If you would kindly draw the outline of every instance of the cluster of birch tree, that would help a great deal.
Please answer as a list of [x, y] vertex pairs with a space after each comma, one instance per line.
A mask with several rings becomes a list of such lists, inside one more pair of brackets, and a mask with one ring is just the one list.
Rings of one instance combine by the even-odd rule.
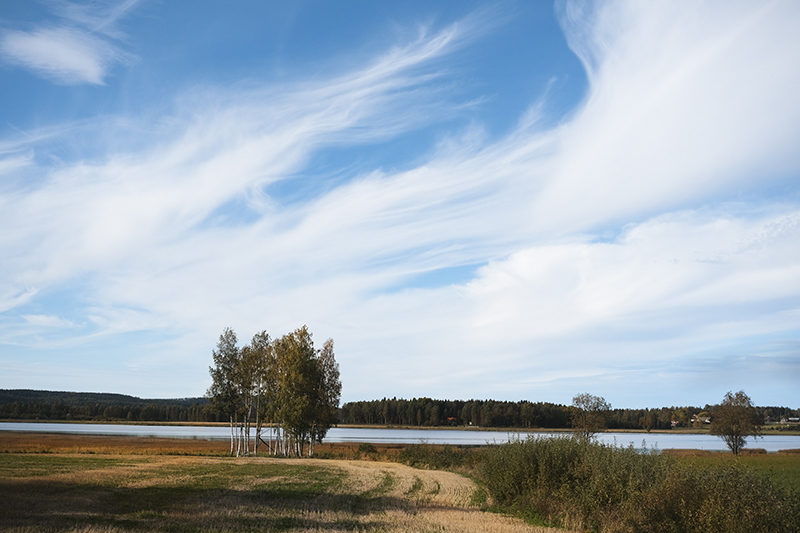
[[335, 424], [341, 393], [339, 367], [334, 355], [332, 339], [328, 339], [320, 350], [315, 349], [310, 331], [304, 326], [278, 339], [271, 339], [265, 330], [254, 335], [250, 344], [240, 348], [235, 332], [229, 328], [225, 329], [212, 353], [214, 365], [209, 368], [213, 383], [206, 393], [210, 402], [209, 409], [225, 414], [230, 419], [231, 437], [231, 455], [258, 454], [259, 444], [267, 446], [269, 454], [296, 455], [313, 455], [315, 443], [320, 443], [330, 428]]

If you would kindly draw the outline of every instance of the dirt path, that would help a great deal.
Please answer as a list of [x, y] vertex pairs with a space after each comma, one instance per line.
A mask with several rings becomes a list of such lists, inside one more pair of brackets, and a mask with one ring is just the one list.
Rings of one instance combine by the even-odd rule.
[[478, 488], [472, 480], [454, 473], [434, 470], [421, 470], [395, 463], [360, 461], [305, 460], [296, 460], [300, 464], [317, 464], [321, 466], [338, 468], [348, 473], [348, 481], [344, 489], [348, 492], [404, 502], [402, 506], [388, 505], [381, 513], [390, 531], [421, 532], [433, 531], [467, 533], [514, 533], [518, 532], [549, 533], [565, 530], [531, 526], [520, 520], [482, 511], [471, 503], [473, 495]]

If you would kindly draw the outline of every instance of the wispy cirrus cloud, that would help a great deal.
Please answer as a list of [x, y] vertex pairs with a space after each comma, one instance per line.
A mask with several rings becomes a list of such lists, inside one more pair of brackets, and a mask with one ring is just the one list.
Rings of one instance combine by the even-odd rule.
[[74, 324], [70, 321], [57, 316], [47, 315], [23, 315], [23, 317], [28, 324], [33, 326], [49, 328], [69, 328], [74, 327]]
[[[743, 384], [716, 381], [723, 358], [739, 357], [751, 371], [734, 373], [737, 380], [752, 379], [767, 393], [761, 368], [792, 370], [799, 304], [797, 176], [800, 108], [794, 96], [800, 77], [796, 29], [800, 15], [790, 4], [720, 6], [611, 2], [588, 8], [583, 4], [566, 3], [563, 26], [590, 74], [585, 101], [554, 128], [528, 113], [515, 130], [492, 138], [477, 121], [464, 131], [449, 131], [398, 167], [356, 166], [341, 168], [335, 179], [312, 166], [316, 153], [371, 145], [457, 115], [464, 108], [448, 78], [447, 57], [468, 43], [476, 25], [463, 23], [418, 36], [363, 61], [366, 67], [318, 79], [264, 84], [249, 90], [209, 87], [178, 96], [173, 111], [158, 120], [89, 121], [73, 144], [80, 156], [51, 165], [40, 155], [58, 132], [8, 144], [16, 154], [36, 151], [37, 158], [17, 156], [7, 166], [33, 175], [32, 185], [6, 188], [0, 226], [15, 229], [3, 238], [2, 289], [12, 310], [0, 332], [5, 342], [26, 345], [12, 330], [27, 317], [62, 315], [23, 310], [30, 300], [66, 286], [80, 293], [73, 313], [62, 318], [82, 327], [47, 333], [53, 346], [94, 343], [136, 331], [170, 338], [142, 357], [139, 345], [113, 347], [142, 371], [172, 365], [204, 384], [206, 366], [195, 364], [224, 326], [233, 326], [243, 338], [266, 326], [278, 335], [305, 322], [321, 337], [337, 338], [348, 400], [384, 396], [535, 397], [568, 402], [572, 394], [591, 385], [616, 405], [669, 404], [661, 383], [681, 382], [689, 402], [705, 403], [709, 397], [690, 396], [700, 383], [721, 387], [712, 398]], [[469, 279], [432, 286], [416, 282], [421, 274], [448, 268], [474, 268]], [[787, 380], [772, 381], [773, 389], [791, 395]], [[629, 382], [623, 394], [615, 386], [621, 380]], [[547, 98], [535, 108], [546, 114]]]
[[[303, 216], [269, 197], [270, 185], [303, 180], [296, 175], [314, 149], [324, 146], [380, 141], [396, 132], [418, 127], [453, 112], [453, 106], [437, 95], [435, 71], [411, 71], [444, 55], [461, 34], [452, 26], [436, 34], [423, 34], [413, 41], [371, 61], [364, 69], [330, 79], [234, 92], [211, 88], [200, 89], [180, 100], [173, 116], [156, 124], [100, 120], [73, 128], [62, 128], [38, 135], [36, 131], [5, 145], [16, 152], [35, 150], [46, 153], [50, 142], [68, 135], [79, 154], [85, 149], [93, 158], [56, 164], [14, 157], [34, 179], [9, 189], [3, 198], [7, 208], [0, 217], [4, 225], [17, 228], [5, 245], [10, 249], [28, 249], [28, 254], [16, 254], [9, 262], [6, 281], [16, 280], [17, 288], [59, 283], [87, 272], [97, 272], [125, 262], [156, 247], [191, 243], [188, 257], [206, 248], [193, 249], [199, 239], [221, 237], [230, 242], [230, 236], [259, 220], [272, 232], [301, 223]], [[143, 144], [141, 151], [97, 152], [97, 146], [108, 146], [110, 138], [127, 137], [128, 144]], [[325, 183], [313, 184], [324, 197]], [[267, 201], [250, 201], [254, 195]]]
[[599, 3], [569, 2], [567, 12], [576, 10], [583, 15], [565, 20], [565, 31], [592, 74], [590, 93], [572, 121], [564, 126], [559, 168], [536, 201], [535, 211], [543, 215], [537, 223], [553, 231], [628, 220], [680, 206], [737, 198], [733, 191], [744, 194], [788, 182], [797, 166], [796, 146], [800, 141], [800, 106], [794, 105], [792, 94], [800, 85], [800, 65], [791, 58], [800, 56], [800, 41], [794, 35], [794, 25], [800, 22], [800, 13], [789, 4], [777, 3], [754, 6], [738, 2], [723, 10], [716, 4], [704, 4], [685, 11], [661, 3], [644, 7], [632, 2]]
[[58, 84], [71, 85], [85, 83], [102, 85], [109, 69], [115, 63], [129, 61], [131, 56], [104, 40], [79, 29], [63, 27], [45, 27], [30, 32], [18, 31], [6, 31], [0, 39], [0, 55], [7, 63], [28, 68], [37, 74]]
[[135, 59], [133, 55], [122, 50], [112, 39], [123, 36], [116, 28], [116, 21], [127, 11], [135, 5], [137, 1], [128, 1], [116, 6], [87, 7], [69, 3], [56, 4], [66, 21], [56, 23], [42, 23], [30, 30], [18, 30], [10, 29], [0, 33], [0, 59], [7, 64], [28, 69], [39, 76], [61, 85], [93, 84], [102, 85], [111, 68], [118, 64], [129, 64]]

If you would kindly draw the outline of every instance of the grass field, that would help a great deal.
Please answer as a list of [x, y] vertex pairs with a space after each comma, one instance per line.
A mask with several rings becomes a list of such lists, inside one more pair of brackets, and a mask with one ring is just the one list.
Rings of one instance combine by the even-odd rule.
[[[489, 532], [548, 531], [509, 517], [481, 511], [476, 504], [478, 488], [469, 478], [450, 472], [415, 469], [401, 464], [374, 460], [241, 458], [221, 457], [227, 450], [225, 442], [200, 441], [129, 439], [101, 437], [0, 434], [0, 531], [47, 532], [73, 531], [105, 533], [149, 531], [178, 532], [300, 531], [427, 532]], [[328, 453], [357, 453], [357, 448], [344, 446]], [[377, 453], [393, 453], [390, 448]]]
[[722, 466], [737, 465], [763, 474], [770, 478], [773, 482], [795, 490], [800, 494], [800, 453], [775, 453], [771, 454], [761, 453], [749, 453], [736, 457], [729, 453], [712, 453], [697, 451], [682, 451], [674, 454], [682, 461], [697, 469], [714, 469]]
[[[327, 444], [318, 448], [318, 459], [229, 458], [227, 441], [0, 432], [0, 531], [29, 532], [78, 531], [88, 533], [155, 531], [173, 532], [306, 531], [406, 531], [411, 532], [456, 531], [554, 531], [483, 510], [490, 505], [485, 492], [466, 476], [427, 467], [471, 469], [471, 464], [485, 460], [484, 450], [425, 445], [381, 445]], [[720, 471], [732, 465], [764, 474], [774, 482], [800, 494], [800, 453], [771, 454], [753, 453], [736, 458], [729, 454], [673, 449], [668, 454], [685, 466], [698, 471]]]

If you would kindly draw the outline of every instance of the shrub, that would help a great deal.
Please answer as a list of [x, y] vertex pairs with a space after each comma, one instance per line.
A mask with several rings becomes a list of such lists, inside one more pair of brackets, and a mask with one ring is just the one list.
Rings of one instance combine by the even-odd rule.
[[671, 457], [652, 450], [642, 452], [630, 446], [626, 448], [569, 437], [530, 438], [490, 447], [484, 455], [479, 474], [495, 502], [518, 511], [534, 511], [548, 520], [584, 530], [611, 532], [765, 532], [800, 531], [800, 505], [795, 494], [771, 484], [769, 480], [735, 465], [706, 470], [693, 470]]
[[460, 467], [470, 467], [474, 465], [477, 460], [477, 450], [470, 448], [460, 448], [455, 446], [445, 445], [432, 445], [424, 442], [419, 444], [413, 444], [406, 447], [400, 452], [397, 458], [399, 461], [410, 466], [421, 468], [446, 469], [450, 469]]
[[358, 452], [364, 454], [372, 454], [377, 453], [377, 448], [372, 443], [364, 442], [359, 444]]

